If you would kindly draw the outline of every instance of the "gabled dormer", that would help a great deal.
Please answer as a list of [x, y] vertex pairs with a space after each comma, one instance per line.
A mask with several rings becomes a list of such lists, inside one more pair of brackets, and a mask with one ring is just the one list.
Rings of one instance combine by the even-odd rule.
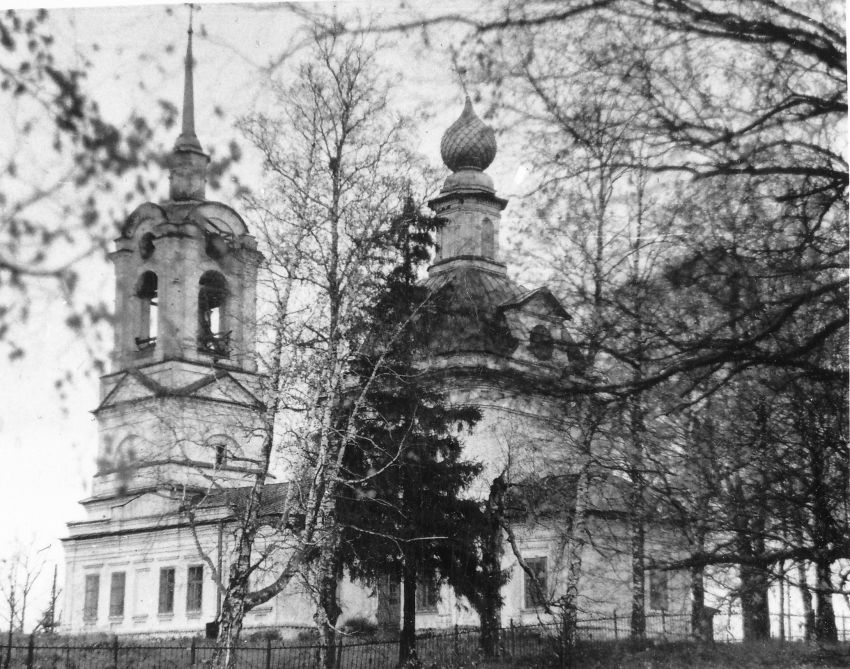
[[567, 329], [567, 323], [571, 318], [558, 299], [545, 286], [526, 292], [499, 305], [509, 333], [517, 343], [512, 355], [516, 359], [528, 362], [564, 368], [571, 363], [570, 352], [575, 347]]

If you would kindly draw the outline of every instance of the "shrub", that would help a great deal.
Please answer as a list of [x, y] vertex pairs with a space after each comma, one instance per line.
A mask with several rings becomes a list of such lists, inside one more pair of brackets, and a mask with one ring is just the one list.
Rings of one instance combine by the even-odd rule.
[[343, 632], [354, 636], [373, 637], [376, 635], [378, 629], [377, 624], [364, 617], [354, 617], [347, 620], [342, 627]]
[[279, 640], [281, 639], [280, 631], [276, 629], [263, 629], [248, 634], [244, 636], [244, 641], [256, 641]]

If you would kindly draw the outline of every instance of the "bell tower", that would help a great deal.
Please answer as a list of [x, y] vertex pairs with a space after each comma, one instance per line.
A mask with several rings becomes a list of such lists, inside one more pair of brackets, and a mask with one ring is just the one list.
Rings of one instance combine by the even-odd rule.
[[262, 257], [242, 217], [229, 205], [207, 199], [205, 190], [208, 156], [203, 150], [195, 132], [192, 44], [192, 29], [190, 21], [185, 67], [182, 128], [169, 158], [169, 193], [168, 200], [140, 205], [127, 219], [110, 257], [115, 267], [116, 296], [112, 371], [101, 379], [101, 404], [95, 411], [99, 425], [99, 457], [92, 498], [84, 502], [95, 515], [106, 513], [112, 498], [145, 491], [178, 491], [244, 484], [250, 479], [258, 451], [257, 428], [260, 422], [259, 377], [255, 360], [257, 271]]
[[169, 158], [170, 199], [159, 204], [148, 203], [138, 208], [126, 221], [112, 257], [116, 273], [116, 325], [113, 357], [116, 369], [170, 359], [189, 360], [204, 364], [255, 371], [253, 356], [255, 340], [254, 321], [257, 268], [261, 258], [254, 240], [241, 217], [227, 205], [207, 200], [205, 192], [206, 172], [209, 157], [203, 150], [195, 133], [192, 48], [192, 30], [190, 25], [186, 58], [182, 129]]

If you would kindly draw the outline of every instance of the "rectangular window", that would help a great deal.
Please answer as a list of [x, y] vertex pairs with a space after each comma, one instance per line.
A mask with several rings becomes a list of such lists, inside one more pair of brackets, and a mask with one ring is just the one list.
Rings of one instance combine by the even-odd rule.
[[161, 614], [172, 614], [174, 610], [175, 568], [160, 568], [159, 593], [159, 599], [158, 612]]
[[439, 599], [439, 586], [433, 577], [429, 579], [420, 579], [417, 583], [415, 598], [416, 604], [416, 609], [422, 611], [431, 611], [436, 610]]
[[649, 591], [650, 609], [657, 610], [667, 610], [668, 606], [668, 576], [666, 571], [652, 571], [649, 575]]
[[116, 572], [111, 575], [110, 592], [110, 600], [109, 615], [115, 617], [123, 617], [124, 613], [125, 589], [126, 580], [125, 576], [125, 572]]
[[547, 557], [537, 557], [535, 558], [527, 558], [525, 561], [531, 573], [524, 571], [524, 605], [526, 609], [538, 608], [542, 607], [548, 590], [548, 578]]
[[85, 620], [96, 620], [98, 612], [99, 586], [100, 579], [99, 574], [88, 574], [85, 578], [85, 584], [84, 607], [83, 615]]
[[401, 600], [400, 582], [393, 576], [389, 574], [386, 578], [388, 600], [393, 610], [398, 610]]
[[187, 612], [200, 612], [202, 608], [203, 586], [203, 566], [190, 566], [188, 570], [186, 608]]
[[135, 571], [133, 582], [132, 612], [135, 617], [147, 616], [150, 611], [150, 602], [152, 601], [151, 584], [151, 573], [149, 568], [140, 568]]

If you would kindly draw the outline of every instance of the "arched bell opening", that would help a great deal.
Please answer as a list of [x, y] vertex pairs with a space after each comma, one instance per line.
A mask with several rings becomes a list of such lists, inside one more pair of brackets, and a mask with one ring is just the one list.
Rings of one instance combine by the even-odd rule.
[[158, 332], [158, 276], [152, 271], [145, 271], [138, 280], [135, 293], [140, 302], [139, 325], [139, 330], [135, 340], [138, 350], [143, 351], [152, 349], [156, 344]]
[[199, 283], [198, 312], [198, 351], [224, 357], [229, 356], [231, 331], [227, 329], [226, 316], [226, 305], [228, 294], [226, 280], [221, 274], [215, 271], [208, 271], [203, 274]]

